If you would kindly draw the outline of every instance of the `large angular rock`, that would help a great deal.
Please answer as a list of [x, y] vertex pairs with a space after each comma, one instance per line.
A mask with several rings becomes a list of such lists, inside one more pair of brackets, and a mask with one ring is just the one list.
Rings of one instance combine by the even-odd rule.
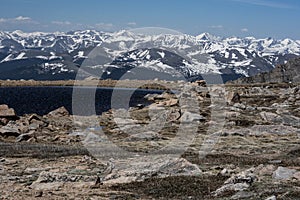
[[16, 114], [14, 110], [14, 109], [8, 107], [7, 105], [3, 104], [4, 105], [0, 105], [0, 125], [5, 125], [12, 119], [16, 118]]
[[292, 178], [297, 171], [295, 169], [291, 169], [284, 167], [278, 167], [276, 171], [274, 171], [273, 176], [274, 179], [281, 180], [287, 180]]
[[0, 117], [15, 117], [16, 115], [15, 111], [14, 110], [14, 109], [8, 107], [7, 105], [3, 104], [4, 105], [0, 105]]
[[171, 176], [194, 176], [201, 175], [202, 173], [198, 166], [187, 161], [186, 159], [182, 158], [156, 157], [154, 156], [150, 158], [146, 157], [129, 159], [125, 161], [117, 161], [112, 165], [116, 167], [112, 169], [111, 173], [104, 177], [103, 182], [105, 184], [111, 184], [126, 183], [138, 181], [143, 181], [148, 178], [153, 177], [161, 178]]
[[20, 135], [20, 132], [17, 127], [10, 126], [9, 124], [0, 128], [0, 135], [6, 137], [12, 136], [17, 137]]

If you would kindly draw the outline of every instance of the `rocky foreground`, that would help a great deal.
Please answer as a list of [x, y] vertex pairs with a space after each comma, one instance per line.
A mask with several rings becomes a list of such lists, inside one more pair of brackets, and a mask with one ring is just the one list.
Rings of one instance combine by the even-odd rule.
[[72, 116], [62, 107], [44, 116], [32, 115], [16, 116], [14, 110], [6, 105], [0, 105], [0, 199], [7, 199], [186, 199], [300, 199], [300, 86], [296, 84], [273, 84], [210, 86], [201, 81], [190, 84], [179, 83], [179, 90], [144, 96], [153, 103], [148, 106], [142, 105], [127, 110], [121, 109], [113, 109], [99, 116]]

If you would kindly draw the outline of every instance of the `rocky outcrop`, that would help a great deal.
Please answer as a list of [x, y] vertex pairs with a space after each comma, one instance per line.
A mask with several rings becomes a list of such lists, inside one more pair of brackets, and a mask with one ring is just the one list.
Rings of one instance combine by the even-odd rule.
[[230, 82], [231, 83], [245, 84], [254, 83], [295, 83], [300, 82], [300, 58], [296, 58], [287, 62], [286, 64], [279, 65], [269, 72], [264, 72], [251, 77], [243, 78]]
[[55, 110], [50, 112], [46, 115], [42, 116], [35, 114], [26, 115], [22, 116], [16, 116], [14, 109], [10, 108], [6, 105], [0, 105], [0, 140], [2, 139], [6, 142], [13, 142], [11, 141], [20, 142], [40, 142], [44, 141], [45, 142], [60, 143], [64, 141], [68, 143], [72, 143], [77, 136], [69, 135], [66, 133], [72, 132], [72, 119], [67, 110], [63, 106]]
[[[209, 89], [198, 83], [183, 83], [188, 90], [181, 94], [168, 91], [161, 94], [152, 94], [145, 97], [153, 103], [149, 105], [140, 105], [126, 109], [112, 109], [99, 116], [72, 116], [63, 107], [42, 116], [34, 114], [20, 116], [18, 119], [12, 119], [4, 125], [0, 125], [0, 189], [0, 195], [7, 199], [30, 199], [34, 196], [46, 199], [65, 197], [69, 199], [75, 196], [82, 199], [104, 195], [103, 199], [121, 198], [134, 199], [275, 199], [297, 199], [300, 195], [298, 185], [300, 178], [300, 151], [299, 147], [300, 137], [300, 87], [292, 84], [261, 84], [242, 86], [231, 86], [225, 87], [226, 92], [217, 88]], [[190, 103], [190, 99], [197, 101], [195, 105]], [[216, 123], [223, 123], [221, 127]], [[225, 97], [218, 99], [219, 95]], [[8, 106], [2, 106], [7, 110]]]

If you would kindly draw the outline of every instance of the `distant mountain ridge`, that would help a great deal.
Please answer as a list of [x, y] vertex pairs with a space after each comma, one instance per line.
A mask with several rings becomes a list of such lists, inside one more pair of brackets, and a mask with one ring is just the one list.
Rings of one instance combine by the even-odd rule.
[[[267, 72], [273, 69], [276, 65], [285, 63], [289, 60], [300, 56], [300, 40], [293, 40], [289, 39], [277, 40], [271, 38], [257, 39], [252, 37], [240, 38], [235, 37], [223, 38], [204, 33], [197, 36], [164, 34], [156, 35], [148, 35], [130, 32], [125, 30], [112, 33], [101, 32], [92, 30], [81, 31], [46, 33], [39, 32], [25, 33], [21, 31], [7, 32], [0, 32], [0, 79], [20, 79], [55, 80], [74, 79], [83, 62], [90, 57], [89, 53], [96, 48], [101, 49], [101, 55], [97, 62], [84, 67], [92, 69], [82, 74], [82, 78], [95, 75], [95, 71], [103, 73], [101, 78], [117, 78], [126, 73], [131, 73], [130, 69], [136, 68], [149, 71], [154, 77], [163, 72], [175, 77], [179, 72], [186, 78], [197, 78], [204, 74], [212, 74], [226, 76], [228, 80], [255, 75], [261, 72]], [[136, 77], [132, 74], [131, 78], [144, 78]]]

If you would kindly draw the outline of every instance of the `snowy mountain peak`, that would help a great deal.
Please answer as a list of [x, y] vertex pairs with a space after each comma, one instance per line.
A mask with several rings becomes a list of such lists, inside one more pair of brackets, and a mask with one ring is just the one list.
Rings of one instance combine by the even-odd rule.
[[175, 69], [181, 72], [186, 77], [199, 75], [203, 73], [226, 74], [229, 78], [233, 79], [239, 76], [251, 76], [264, 71], [268, 71], [272, 69], [278, 64], [282, 64], [292, 58], [300, 56], [300, 41], [289, 39], [277, 40], [272, 38], [258, 39], [252, 37], [240, 38], [236, 37], [222, 38], [214, 36], [208, 33], [203, 33], [197, 36], [182, 34], [173, 34], [169, 33], [163, 34], [147, 34], [140, 31], [133, 31], [123, 30], [112, 33], [101, 32], [93, 30], [47, 33], [38, 32], [26, 33], [18, 30], [11, 32], [0, 32], [0, 79], [12, 78], [15, 77], [39, 79], [40, 78], [46, 79], [50, 77], [58, 78], [72, 78], [84, 60], [89, 57], [89, 53], [96, 47], [100, 50], [101, 64], [97, 63], [88, 67], [96, 68], [102, 65], [116, 65], [118, 69], [125, 66], [146, 68], [158, 72], [164, 72], [172, 73], [169, 69]]
[[200, 34], [196, 36], [196, 39], [199, 41], [214, 41], [219, 39], [219, 38], [210, 34], [206, 32], [201, 34]]

